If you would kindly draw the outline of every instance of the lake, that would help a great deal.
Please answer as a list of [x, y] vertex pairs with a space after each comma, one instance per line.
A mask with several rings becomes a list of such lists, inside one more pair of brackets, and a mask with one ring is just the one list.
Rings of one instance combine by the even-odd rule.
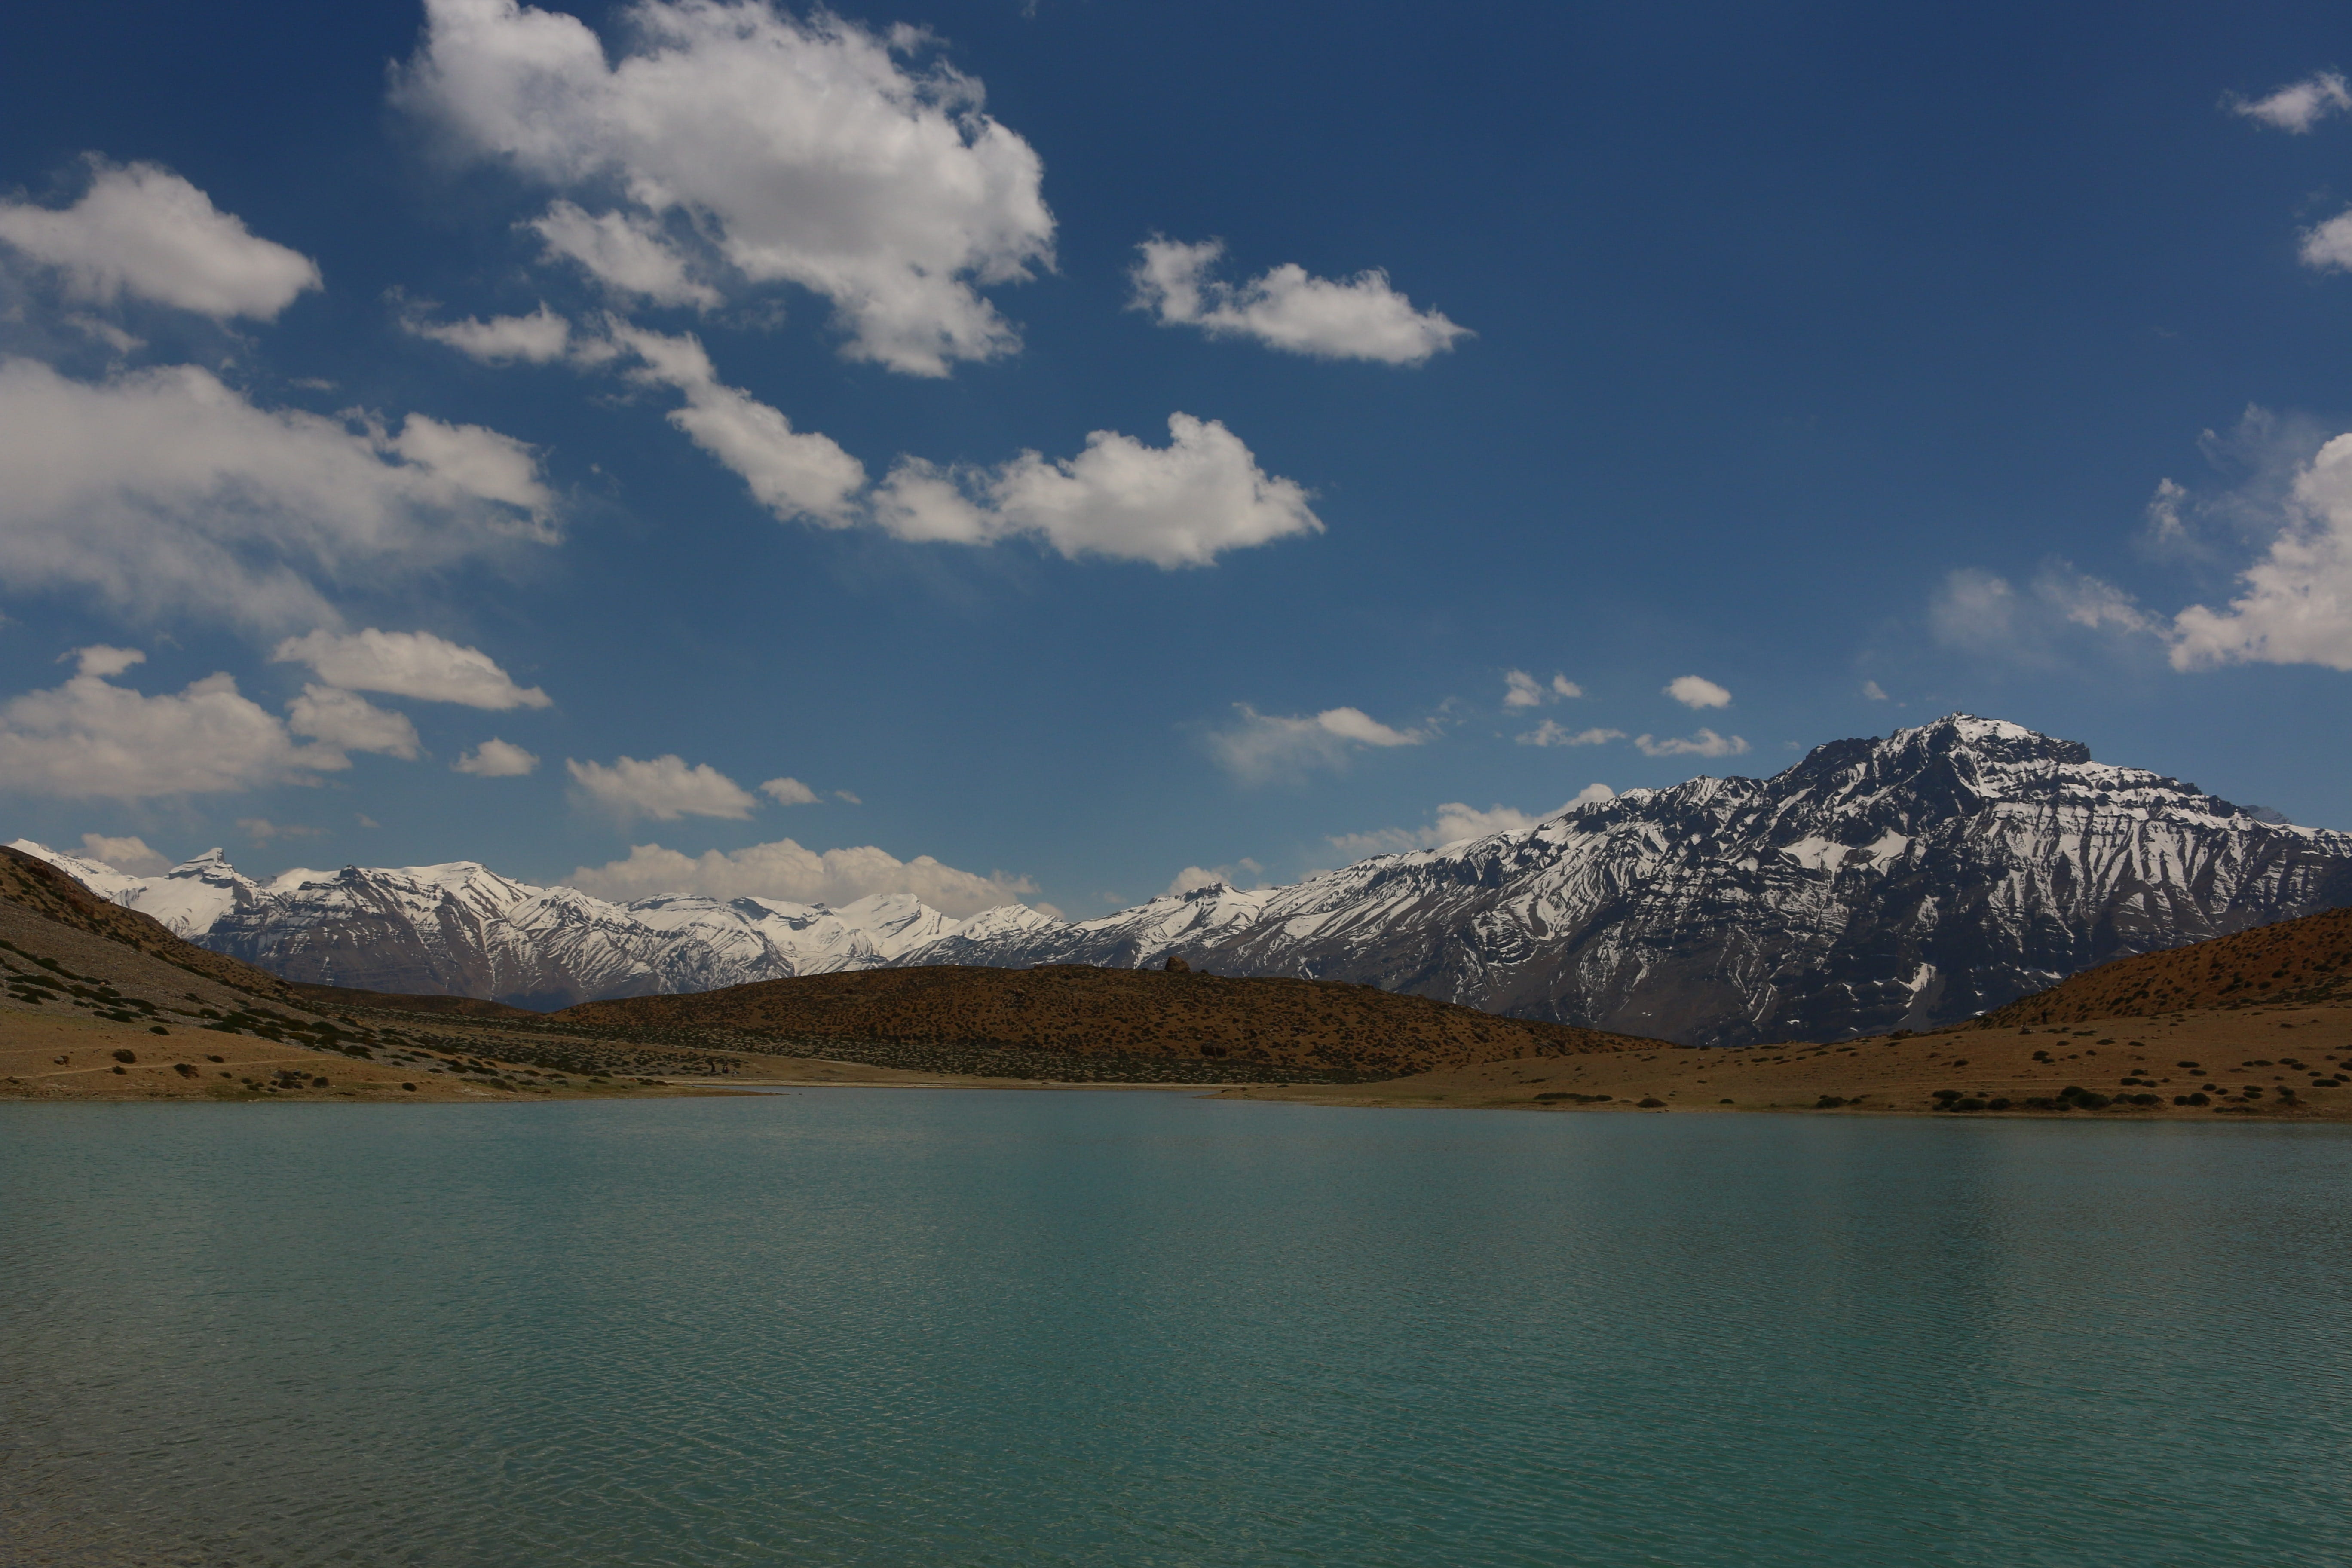
[[2284, 1564], [2352, 1562], [2352, 1136], [2345, 1129], [1874, 1118], [1357, 1110], [1130, 1093], [824, 1090], [750, 1099], [487, 1106], [0, 1106], [0, 1560], [62, 1563], [515, 1565], [950, 1564]]

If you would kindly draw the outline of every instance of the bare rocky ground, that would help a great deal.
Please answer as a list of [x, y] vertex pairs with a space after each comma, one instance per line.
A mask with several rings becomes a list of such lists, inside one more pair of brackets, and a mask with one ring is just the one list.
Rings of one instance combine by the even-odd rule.
[[1802, 1111], [2200, 1121], [2352, 1121], [2352, 1004], [2260, 1005], [2180, 1015], [1894, 1035], [1832, 1044], [1798, 1043], [1725, 1049], [1665, 1048], [1599, 1054], [1551, 1062], [1496, 1064], [1369, 1085], [1224, 1090], [1227, 1098], [1276, 1098], [1348, 1105], [1485, 1107], [1545, 1110]]

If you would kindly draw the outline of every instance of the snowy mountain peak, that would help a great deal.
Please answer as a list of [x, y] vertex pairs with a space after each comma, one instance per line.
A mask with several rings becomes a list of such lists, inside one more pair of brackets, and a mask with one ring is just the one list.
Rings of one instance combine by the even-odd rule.
[[1828, 742], [1772, 779], [1702, 778], [1566, 810], [1528, 828], [1360, 862], [1284, 888], [1244, 894], [1215, 885], [1074, 925], [940, 942], [895, 963], [1158, 964], [1172, 954], [1218, 973], [1292, 974], [1376, 984], [1508, 1013], [1708, 1044], [1844, 1035], [1961, 1019], [2107, 958], [2179, 944], [2352, 900], [2352, 835], [2275, 825], [2160, 773], [2094, 763], [2087, 747], [2011, 723], [1958, 713], [1888, 736]]

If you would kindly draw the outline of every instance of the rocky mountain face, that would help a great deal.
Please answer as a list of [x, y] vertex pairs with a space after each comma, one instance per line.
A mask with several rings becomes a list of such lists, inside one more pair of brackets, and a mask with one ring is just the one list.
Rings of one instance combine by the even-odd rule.
[[981, 938], [945, 937], [891, 963], [1159, 964], [1172, 955], [1216, 972], [1360, 981], [1506, 1013], [1707, 1046], [1849, 1036], [1958, 1021], [2116, 957], [2168, 948], [2352, 901], [2352, 835], [2288, 826], [2153, 773], [2095, 763], [2084, 747], [2003, 722], [1957, 715], [1885, 739], [1832, 742], [1770, 780], [1705, 778], [1570, 809], [1529, 828], [1362, 862], [1268, 891], [1212, 887], [1095, 921]]
[[13, 847], [47, 860], [109, 899], [154, 916], [177, 934], [294, 981], [398, 993], [459, 994], [545, 1010], [591, 1000], [712, 990], [756, 981], [876, 966], [915, 947], [969, 931], [983, 936], [1053, 921], [1019, 905], [959, 921], [905, 895], [881, 895], [835, 909], [751, 898], [726, 900], [676, 894], [616, 905], [567, 887], [541, 888], [502, 877], [474, 862], [395, 868], [297, 869], [263, 883], [240, 875], [216, 849], [150, 879], [21, 839]]
[[215, 850], [152, 879], [18, 841], [111, 900], [152, 914], [184, 937], [295, 980], [388, 991], [453, 993], [542, 1008], [890, 964], [1158, 966], [1172, 956], [1214, 973], [1355, 981], [1520, 1016], [1712, 1046], [1846, 1036], [1959, 1021], [2116, 957], [2158, 951], [2352, 901], [2352, 835], [2299, 827], [2149, 772], [2093, 763], [2085, 747], [2002, 722], [1957, 715], [1885, 738], [1830, 742], [1770, 780], [1704, 778], [1566, 810], [1528, 828], [1358, 863], [1279, 889], [1243, 891], [1221, 885], [1072, 925], [1016, 904], [957, 921], [905, 896], [881, 896], [832, 909], [767, 900], [664, 896], [622, 905], [502, 878], [478, 864], [289, 872], [265, 884], [239, 876]]

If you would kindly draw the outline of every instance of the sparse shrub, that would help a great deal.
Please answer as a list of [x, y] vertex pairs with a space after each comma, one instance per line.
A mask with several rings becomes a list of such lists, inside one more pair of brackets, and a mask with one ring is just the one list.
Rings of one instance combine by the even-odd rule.
[[1730, 1105], [1736, 1102], [1728, 1098], [1719, 1100], [1718, 1103], [1724, 1105]]
[[173, 1063], [173, 1070], [183, 1079], [193, 1079], [198, 1076], [198, 1069], [189, 1063]]
[[208, 1054], [205, 1058], [209, 1062], [215, 1064], [224, 1063], [226, 1058], [222, 1056], [215, 1054]]
[[165, 1027], [157, 1024], [157, 1026], [151, 1026], [148, 1032], [156, 1036], [168, 1037], [170, 1031]]
[[135, 1053], [128, 1048], [118, 1048], [111, 1053], [112, 1059], [124, 1064], [134, 1064], [137, 1059]]
[[415, 1092], [418, 1086], [413, 1082], [403, 1082], [400, 1087], [404, 1091]]
[[1815, 1109], [1836, 1109], [1842, 1107], [1849, 1103], [1843, 1097], [1829, 1094], [1823, 1094], [1819, 1097]]
[[1656, 1109], [1664, 1108], [1664, 1101], [1653, 1097], [1646, 1097], [1638, 1102], [1639, 1108], [1647, 1109]]
[[1957, 1111], [1982, 1111], [1988, 1108], [1988, 1103], [1984, 1099], [1974, 1097], [1966, 1097], [1953, 1103], [1951, 1109]]
[[2012, 1102], [2005, 1097], [1997, 1097], [1987, 1100], [1987, 1109], [1996, 1111], [2004, 1110], [2011, 1108]]
[[115, 1075], [127, 1075], [127, 1068], [119, 1065], [110, 1069]]

